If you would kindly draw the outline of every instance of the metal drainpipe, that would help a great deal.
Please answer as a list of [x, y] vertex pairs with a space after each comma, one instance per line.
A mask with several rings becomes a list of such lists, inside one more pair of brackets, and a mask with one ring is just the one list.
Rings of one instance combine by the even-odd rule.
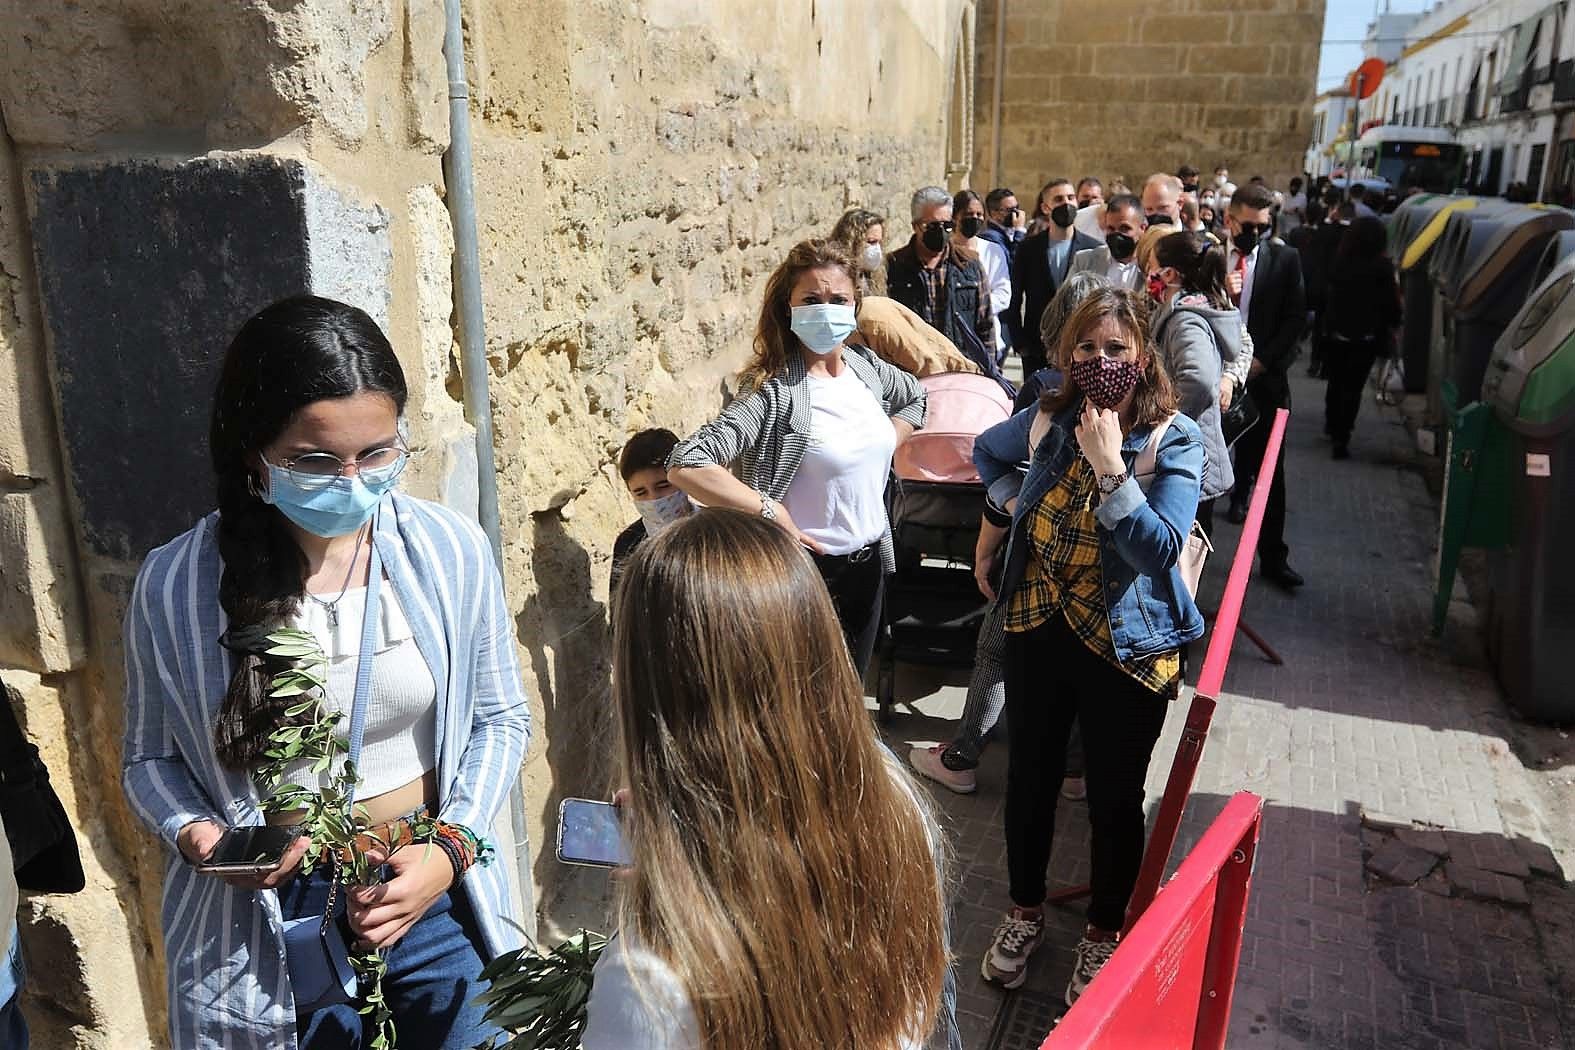
[[[475, 429], [478, 479], [478, 519], [490, 543], [500, 574], [503, 562], [485, 334], [473, 176], [468, 84], [465, 67], [461, 0], [445, 0], [446, 24], [444, 47], [449, 92], [450, 144], [444, 158], [446, 193], [455, 244], [454, 270], [463, 372], [463, 397], [466, 416]], [[509, 796], [509, 812], [515, 845], [515, 862], [529, 938], [534, 943], [534, 904], [523, 790], [517, 776]]]
[[992, 96], [992, 153], [991, 188], [1005, 185], [1001, 171], [1003, 143], [1001, 123], [1005, 65], [1005, 34], [1008, 0], [997, 0], [996, 11], [994, 62]]

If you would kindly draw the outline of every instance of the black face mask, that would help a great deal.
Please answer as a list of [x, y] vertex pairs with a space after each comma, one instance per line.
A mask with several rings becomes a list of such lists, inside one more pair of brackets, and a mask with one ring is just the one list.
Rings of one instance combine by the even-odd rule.
[[1198, 190], [1198, 183], [1194, 182], [1189, 183], [1183, 183], [1183, 191], [1189, 193], [1196, 193]]
[[947, 240], [947, 232], [939, 226], [927, 226], [921, 236], [921, 242], [930, 252], [939, 252], [945, 247]]
[[972, 238], [978, 235], [984, 224], [984, 219], [974, 216], [965, 216], [960, 220], [959, 228], [964, 238]]
[[1075, 220], [1077, 211], [1076, 206], [1070, 203], [1064, 203], [1054, 207], [1049, 214], [1053, 223], [1063, 229], [1072, 226]]
[[1249, 255], [1258, 245], [1260, 237], [1259, 231], [1255, 229], [1244, 229], [1233, 236], [1233, 244], [1242, 255]]
[[1164, 225], [1175, 225], [1174, 221], [1168, 214], [1158, 213], [1146, 215], [1146, 220], [1149, 226]]
[[1128, 234], [1117, 232], [1107, 234], [1106, 243], [1110, 250], [1113, 259], [1120, 262], [1124, 262], [1130, 259], [1136, 247], [1136, 240]]

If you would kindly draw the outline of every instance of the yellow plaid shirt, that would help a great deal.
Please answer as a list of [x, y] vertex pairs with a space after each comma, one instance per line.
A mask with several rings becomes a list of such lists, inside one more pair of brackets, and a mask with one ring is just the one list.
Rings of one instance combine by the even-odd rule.
[[1016, 633], [1033, 630], [1061, 611], [1073, 632], [1094, 651], [1155, 693], [1174, 693], [1180, 674], [1180, 651], [1172, 651], [1121, 662], [1116, 652], [1104, 600], [1097, 520], [1093, 508], [1097, 488], [1095, 471], [1085, 458], [1078, 454], [1067, 471], [1028, 515], [1028, 536], [1031, 546], [1023, 582], [1009, 600], [1005, 630]]

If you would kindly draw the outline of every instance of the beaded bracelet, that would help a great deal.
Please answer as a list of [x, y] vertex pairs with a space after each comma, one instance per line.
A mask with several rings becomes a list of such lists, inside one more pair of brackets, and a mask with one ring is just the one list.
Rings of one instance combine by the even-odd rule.
[[430, 841], [444, 852], [454, 869], [454, 879], [457, 883], [469, 868], [479, 863], [484, 866], [490, 863], [495, 853], [493, 846], [465, 826], [438, 821], [433, 824]]

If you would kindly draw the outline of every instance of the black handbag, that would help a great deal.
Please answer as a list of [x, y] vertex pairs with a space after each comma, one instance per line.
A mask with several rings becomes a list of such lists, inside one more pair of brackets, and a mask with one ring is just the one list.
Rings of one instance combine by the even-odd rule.
[[21, 699], [10, 686], [4, 686], [0, 708], [0, 817], [4, 823], [19, 888], [37, 893], [76, 893], [86, 886], [76, 835], [63, 806], [49, 781], [49, 773], [36, 747], [27, 740], [15, 716], [15, 706]]
[[1236, 391], [1229, 408], [1222, 411], [1220, 418], [1222, 433], [1227, 447], [1234, 445], [1239, 438], [1260, 421], [1261, 414], [1248, 389], [1244, 386]]

